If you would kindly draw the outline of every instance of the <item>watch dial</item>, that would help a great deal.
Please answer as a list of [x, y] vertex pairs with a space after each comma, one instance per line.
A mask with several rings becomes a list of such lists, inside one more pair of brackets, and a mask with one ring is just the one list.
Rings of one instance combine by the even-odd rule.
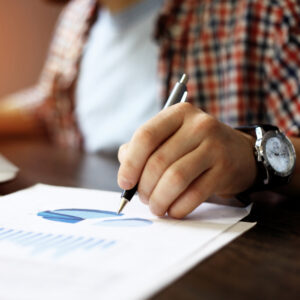
[[266, 153], [267, 159], [269, 163], [273, 168], [276, 172], [282, 173], [289, 172], [291, 167], [293, 164], [293, 158], [291, 154], [291, 152], [287, 143], [278, 137], [272, 137], [266, 141]]

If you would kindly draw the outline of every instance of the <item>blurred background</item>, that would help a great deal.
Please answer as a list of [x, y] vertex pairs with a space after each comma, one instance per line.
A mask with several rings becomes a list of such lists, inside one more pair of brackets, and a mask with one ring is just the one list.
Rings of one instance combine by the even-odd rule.
[[36, 82], [44, 62], [57, 18], [62, 8], [61, 4], [50, 3], [50, 1], [42, 0], [0, 0], [0, 98], [3, 96], [32, 85]]

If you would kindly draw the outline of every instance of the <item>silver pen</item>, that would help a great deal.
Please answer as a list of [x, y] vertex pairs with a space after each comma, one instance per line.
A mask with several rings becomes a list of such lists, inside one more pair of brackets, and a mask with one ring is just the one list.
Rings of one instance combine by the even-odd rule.
[[[165, 109], [170, 106], [180, 102], [185, 102], [187, 98], [187, 90], [186, 85], [188, 80], [188, 76], [185, 74], [183, 74], [179, 82], [176, 83], [167, 100], [163, 108], [164, 109]], [[121, 212], [128, 202], [130, 202], [136, 192], [138, 187], [138, 182], [133, 189], [128, 190], [124, 190], [121, 195], [121, 203], [118, 212], [119, 215]]]

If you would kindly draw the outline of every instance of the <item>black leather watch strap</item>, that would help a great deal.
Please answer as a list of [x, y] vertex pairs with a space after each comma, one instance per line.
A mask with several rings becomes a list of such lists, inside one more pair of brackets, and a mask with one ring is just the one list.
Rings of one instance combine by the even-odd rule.
[[273, 130], [274, 131], [278, 130], [278, 127], [272, 125], [266, 124], [255, 124], [257, 125], [241, 126], [240, 126], [234, 128], [236, 129], [243, 132], [250, 134], [256, 138], [255, 128], [261, 127], [264, 131], [269, 131]]

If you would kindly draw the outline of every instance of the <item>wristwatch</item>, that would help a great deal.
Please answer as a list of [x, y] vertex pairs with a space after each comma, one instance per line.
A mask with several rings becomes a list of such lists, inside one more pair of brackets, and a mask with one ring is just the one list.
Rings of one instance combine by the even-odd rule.
[[270, 125], [255, 125], [251, 126], [237, 127], [236, 129], [252, 135], [256, 138], [254, 149], [254, 153], [257, 164], [257, 168], [258, 172], [256, 181], [252, 187], [245, 191], [247, 193], [270, 189], [277, 186], [286, 184], [290, 181], [296, 162], [296, 155], [294, 147], [292, 143], [285, 134], [280, 131], [276, 126]]

